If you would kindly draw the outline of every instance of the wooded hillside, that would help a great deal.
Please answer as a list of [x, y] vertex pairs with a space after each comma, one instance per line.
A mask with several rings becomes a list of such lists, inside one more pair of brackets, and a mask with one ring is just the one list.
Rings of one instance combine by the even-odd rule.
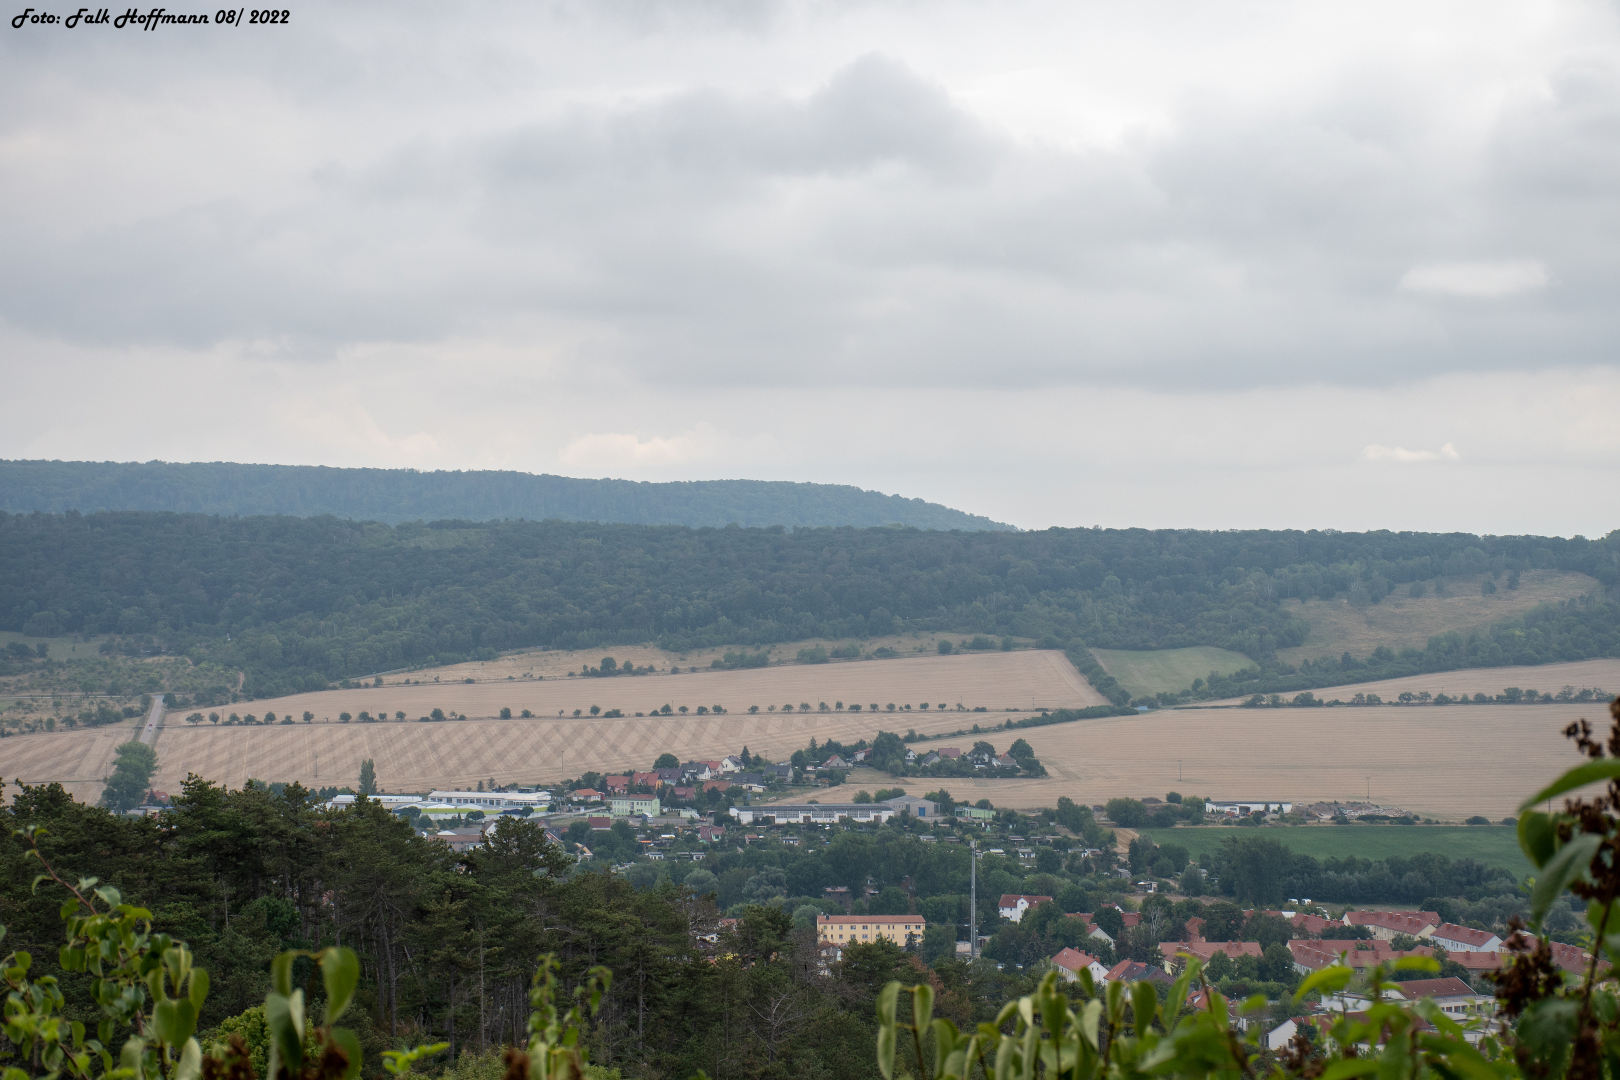
[[13, 512], [130, 510], [190, 512], [230, 515], [324, 516], [391, 523], [440, 519], [489, 520], [512, 519], [721, 526], [734, 522], [746, 526], [877, 526], [895, 523], [930, 529], [1007, 530], [1009, 526], [934, 503], [842, 485], [741, 480], [652, 483], [613, 479], [587, 479], [507, 471], [418, 471], [410, 469], [364, 469], [225, 463], [164, 463], [33, 461], [0, 461], [0, 509]]
[[[719, 529], [542, 522], [367, 524], [320, 518], [105, 513], [0, 515], [0, 628], [40, 635], [112, 633], [125, 650], [183, 652], [245, 670], [249, 694], [287, 693], [385, 669], [449, 662], [523, 646], [583, 647], [654, 640], [676, 649], [909, 631], [1009, 635], [1078, 653], [1083, 646], [1136, 649], [1215, 645], [1255, 659], [1254, 679], [1281, 678], [1327, 685], [1417, 671], [1620, 655], [1620, 533], [1601, 540], [1395, 533], [1052, 530], [1036, 533], [947, 533], [902, 529]], [[1600, 584], [1588, 598], [1540, 608], [1476, 634], [1441, 635], [1423, 649], [1386, 650], [1295, 667], [1275, 661], [1277, 648], [1305, 643], [1308, 625], [1284, 611], [1283, 598], [1315, 595], [1371, 604], [1406, 582], [1471, 574], [1511, 589], [1515, 572], [1534, 567], [1585, 572]]]

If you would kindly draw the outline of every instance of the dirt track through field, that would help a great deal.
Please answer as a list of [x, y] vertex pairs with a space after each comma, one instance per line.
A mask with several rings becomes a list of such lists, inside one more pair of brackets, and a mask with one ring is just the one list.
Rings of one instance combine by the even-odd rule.
[[1163, 797], [1169, 790], [1199, 796], [1305, 802], [1365, 799], [1370, 791], [1373, 801], [1449, 821], [1482, 814], [1495, 820], [1516, 814], [1520, 801], [1580, 761], [1560, 730], [1583, 715], [1601, 728], [1608, 724], [1606, 705], [1568, 705], [1381, 708], [1176, 710], [1021, 730], [1052, 776], [1038, 780], [944, 782], [955, 799], [989, 798], [998, 806], [1026, 807], [1053, 806], [1061, 794], [1094, 806], [1112, 797]]
[[[191, 725], [178, 712], [169, 716], [158, 745], [157, 788], [173, 793], [189, 771], [238, 787], [246, 779], [298, 781], [312, 787], [353, 785], [363, 758], [375, 760], [380, 785], [392, 791], [413, 791], [492, 779], [500, 783], [544, 783], [591, 770], [646, 768], [665, 750], [683, 758], [715, 758], [749, 748], [777, 759], [815, 739], [853, 741], [886, 730], [932, 733], [1000, 723], [1008, 706], [1084, 706], [1105, 702], [1058, 651], [1020, 651], [667, 675], [426, 684], [326, 692], [237, 704], [227, 711], [284, 716], [314, 712], [315, 723], [266, 726]], [[6, 777], [20, 776], [32, 782], [73, 778], [78, 798], [97, 798], [115, 746], [130, 736], [123, 724], [115, 738], [103, 730], [13, 737], [0, 744]], [[406, 711], [408, 723], [338, 724], [339, 713]], [[862, 702], [863, 712], [782, 712], [783, 704], [839, 702]], [[572, 710], [595, 704], [633, 714], [622, 718], [571, 717]], [[469, 716], [466, 722], [416, 723], [435, 707]], [[695, 710], [687, 715], [634, 717], [667, 703]], [[542, 714], [534, 719], [496, 720], [501, 707]], [[912, 705], [911, 711], [865, 712], [872, 703]], [[726, 706], [725, 715], [695, 716], [696, 706]], [[991, 707], [990, 713], [957, 712], [956, 702]], [[746, 706], [774, 704], [778, 711], [747, 714]], [[1013, 740], [998, 736], [998, 749]]]

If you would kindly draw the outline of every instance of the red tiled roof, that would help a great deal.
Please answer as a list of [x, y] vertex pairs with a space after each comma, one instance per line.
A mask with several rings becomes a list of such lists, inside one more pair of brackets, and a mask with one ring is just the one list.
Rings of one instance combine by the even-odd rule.
[[1398, 987], [1400, 993], [1409, 1000], [1447, 996], [1475, 996], [1475, 992], [1464, 980], [1454, 977], [1432, 979], [1416, 980], [1400, 983]]
[[1447, 954], [1448, 958], [1471, 972], [1488, 972], [1497, 970], [1501, 963], [1506, 958], [1506, 954], [1499, 952], [1476, 952], [1461, 951]]
[[1051, 962], [1055, 965], [1074, 972], [1087, 969], [1093, 964], [1098, 962], [1096, 958], [1072, 948], [1065, 948], [1051, 958]]
[[[1553, 960], [1565, 972], [1584, 974], [1588, 969], [1592, 958], [1590, 954], [1576, 947], [1557, 942], [1549, 942]], [[1508, 958], [1498, 953], [1473, 953], [1460, 952], [1449, 954], [1450, 958], [1470, 967], [1469, 958], [1481, 956], [1494, 957], [1504, 961]], [[1515, 935], [1509, 935], [1511, 940]]]
[[1416, 936], [1423, 928], [1440, 925], [1441, 920], [1437, 912], [1349, 911], [1344, 918], [1344, 925], [1378, 927]]
[[1289, 920], [1292, 926], [1307, 933], [1319, 936], [1335, 927], [1344, 925], [1323, 917], [1301, 913], [1297, 913]]
[[1249, 955], [1259, 958], [1263, 955], [1263, 946], [1257, 942], [1166, 942], [1159, 945], [1160, 953], [1167, 959], [1185, 953], [1195, 956], [1207, 965], [1216, 953], [1223, 953], [1230, 959], [1235, 959], [1240, 956]]
[[1478, 930], [1452, 923], [1443, 923], [1436, 928], [1433, 936], [1481, 948], [1489, 944], [1496, 935], [1486, 931]]
[[1389, 963], [1410, 956], [1432, 956], [1434, 949], [1423, 945], [1408, 951], [1394, 950], [1388, 941], [1328, 940], [1293, 939], [1287, 943], [1296, 962], [1317, 970], [1336, 962], [1340, 953], [1348, 953], [1346, 962], [1351, 968], [1360, 969], [1379, 963]]

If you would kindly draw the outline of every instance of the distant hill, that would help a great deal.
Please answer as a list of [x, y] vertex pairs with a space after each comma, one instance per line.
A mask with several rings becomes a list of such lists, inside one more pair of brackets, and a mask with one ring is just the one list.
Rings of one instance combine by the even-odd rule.
[[925, 529], [1007, 531], [1011, 526], [934, 503], [842, 485], [744, 480], [649, 483], [614, 479], [584, 479], [509, 471], [434, 471], [219, 463], [137, 463], [0, 460], [0, 510], [16, 513], [114, 510], [165, 511], [234, 515], [333, 516], [395, 524], [409, 521], [454, 519], [476, 521], [515, 519], [702, 526], [878, 526], [896, 523]]

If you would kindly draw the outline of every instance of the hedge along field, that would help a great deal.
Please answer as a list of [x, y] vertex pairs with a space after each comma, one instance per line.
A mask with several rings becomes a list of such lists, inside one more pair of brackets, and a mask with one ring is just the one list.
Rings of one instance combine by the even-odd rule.
[[[1400, 678], [1328, 687], [1312, 691], [1316, 698], [1326, 701], [1338, 698], [1347, 702], [1357, 693], [1377, 693], [1386, 703], [1395, 702], [1402, 691], [1444, 693], [1450, 695], [1484, 693], [1493, 697], [1509, 687], [1555, 693], [1567, 685], [1580, 689], [1601, 688], [1611, 693], [1620, 693], [1620, 659], [1606, 658], [1539, 665], [1465, 669], [1430, 673]], [[1247, 696], [1197, 704], [1191, 708], [1243, 704]], [[1294, 694], [1285, 694], [1285, 700], [1291, 700]], [[1602, 717], [1602, 709], [1597, 707], [1597, 714]]]
[[1532, 870], [1519, 847], [1515, 828], [1504, 826], [1315, 825], [1311, 826], [1273, 826], [1257, 829], [1238, 827], [1185, 827], [1168, 829], [1148, 828], [1137, 831], [1160, 845], [1179, 844], [1197, 857], [1215, 852], [1226, 838], [1256, 836], [1278, 840], [1296, 853], [1322, 859], [1352, 856], [1370, 859], [1406, 857], [1425, 852], [1443, 855], [1451, 859], [1472, 858], [1489, 865], [1505, 867], [1521, 877]]

